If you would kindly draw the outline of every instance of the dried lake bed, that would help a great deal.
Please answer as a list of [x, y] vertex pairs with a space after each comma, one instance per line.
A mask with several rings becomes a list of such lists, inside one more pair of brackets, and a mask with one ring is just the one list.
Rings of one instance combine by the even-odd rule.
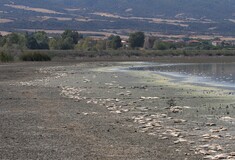
[[134, 62], [119, 63], [111, 62], [61, 63], [52, 62], [48, 63], [26, 63], [5, 65], [0, 67], [2, 72], [0, 84], [1, 88], [0, 133], [0, 159], [114, 159], [214, 159], [235, 159], [235, 99], [234, 90], [213, 86], [202, 85], [176, 80], [171, 76], [143, 69], [129, 70], [134, 67], [146, 67], [146, 63]]

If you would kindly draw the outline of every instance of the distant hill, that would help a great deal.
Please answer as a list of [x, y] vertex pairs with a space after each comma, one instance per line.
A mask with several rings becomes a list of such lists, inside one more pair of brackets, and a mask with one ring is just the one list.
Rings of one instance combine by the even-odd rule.
[[10, 31], [20, 29], [45, 29], [62, 30], [67, 28], [79, 30], [123, 32], [125, 31], [138, 30], [155, 32], [159, 32], [167, 34], [218, 34], [235, 36], [235, 0], [149, 0], [19, 0], [0, 0], [0, 30]]

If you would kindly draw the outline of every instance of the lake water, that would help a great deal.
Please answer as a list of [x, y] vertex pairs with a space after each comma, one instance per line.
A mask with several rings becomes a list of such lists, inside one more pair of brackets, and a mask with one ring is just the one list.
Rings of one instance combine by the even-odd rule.
[[155, 73], [163, 75], [171, 78], [172, 80], [173, 81], [189, 83], [204, 85], [209, 86], [213, 86], [227, 88], [235, 90], [235, 63], [209, 63], [207, 64], [203, 63], [191, 64], [193, 63], [167, 64], [154, 63], [150, 63], [142, 66], [136, 67], [131, 67], [128, 69], [133, 70], [146, 70], [155, 72]]

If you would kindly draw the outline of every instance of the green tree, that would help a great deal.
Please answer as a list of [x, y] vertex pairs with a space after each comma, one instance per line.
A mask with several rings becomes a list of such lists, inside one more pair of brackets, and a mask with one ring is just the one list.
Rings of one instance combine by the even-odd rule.
[[96, 43], [96, 44], [95, 48], [99, 51], [106, 50], [106, 46], [107, 48], [106, 43], [108, 43], [104, 40], [98, 40]]
[[42, 31], [38, 31], [40, 32], [35, 32], [34, 35], [33, 35], [36, 40], [38, 44], [38, 49], [49, 49], [49, 39], [46, 32]]
[[80, 41], [79, 42], [75, 47], [76, 49], [81, 50], [88, 51], [92, 51], [97, 50], [96, 47], [97, 41], [94, 40], [90, 38], [86, 38]]
[[46, 33], [47, 32], [41, 31], [39, 31], [37, 32], [29, 34], [27, 32], [25, 36], [26, 38], [26, 44], [27, 48], [32, 49], [49, 49], [49, 39]]
[[15, 48], [20, 49], [18, 48], [22, 49], [25, 48], [26, 44], [26, 39], [24, 34], [16, 33], [12, 33], [6, 36], [6, 41], [4, 45], [4, 47], [9, 48]]
[[159, 50], [175, 49], [177, 48], [176, 44], [172, 43], [173, 42], [169, 42], [157, 41], [157, 39], [154, 43], [154, 44], [153, 48]]
[[7, 54], [3, 52], [1, 52], [0, 55], [0, 62], [7, 62], [15, 60], [14, 59], [14, 58], [11, 54]]
[[121, 39], [120, 36], [116, 36], [112, 35], [108, 38], [108, 46], [111, 48], [116, 50], [117, 49], [122, 47]]
[[7, 37], [7, 42], [9, 45], [9, 46], [13, 44], [19, 44], [20, 38], [18, 34], [16, 33], [11, 33], [13, 34], [9, 34]]
[[159, 50], [164, 50], [168, 49], [168, 45], [166, 43], [159, 41], [155, 41], [153, 48]]
[[49, 48], [52, 50], [56, 50], [60, 49], [59, 42], [59, 38], [53, 38], [49, 39]]
[[210, 42], [210, 41], [203, 40], [205, 41], [201, 41], [200, 45], [200, 49], [207, 50], [209, 50], [214, 49], [214, 48]]
[[37, 41], [33, 36], [29, 36], [28, 38], [27, 36], [27, 40], [26, 45], [28, 49], [38, 49], [39, 48], [38, 45]]
[[143, 47], [145, 38], [145, 36], [143, 32], [134, 32], [136, 33], [131, 33], [129, 36], [129, 40], [130, 46], [131, 48], [142, 47]]
[[66, 30], [62, 33], [61, 37], [63, 38], [61, 39], [72, 38], [73, 42], [72, 40], [73, 44], [77, 44], [79, 40], [83, 39], [83, 35], [78, 33], [78, 32], [70, 30]]
[[61, 41], [60, 45], [60, 49], [65, 50], [67, 50], [74, 49], [74, 45], [73, 40], [71, 37], [67, 37], [67, 38], [60, 40]]
[[0, 38], [0, 47], [3, 47], [5, 45], [6, 41], [6, 37], [1, 35]]

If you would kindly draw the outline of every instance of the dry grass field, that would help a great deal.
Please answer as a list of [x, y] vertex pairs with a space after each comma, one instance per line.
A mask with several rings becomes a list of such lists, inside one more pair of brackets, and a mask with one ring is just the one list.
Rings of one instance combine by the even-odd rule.
[[16, 9], [20, 9], [24, 10], [37, 12], [51, 14], [62, 14], [64, 13], [57, 12], [55, 11], [42, 8], [35, 8], [22, 5], [7, 4], [3, 5], [9, 7], [11, 7]]

